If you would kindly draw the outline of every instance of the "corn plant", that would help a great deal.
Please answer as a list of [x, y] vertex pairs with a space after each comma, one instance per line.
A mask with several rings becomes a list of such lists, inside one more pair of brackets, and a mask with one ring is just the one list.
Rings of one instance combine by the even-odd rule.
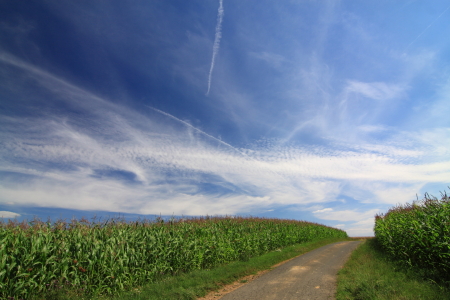
[[374, 231], [378, 242], [385, 251], [404, 264], [413, 267], [413, 266], [425, 270], [426, 276], [439, 281], [450, 281], [450, 200], [445, 192], [440, 200], [425, 193], [425, 198], [421, 201], [416, 201], [411, 204], [401, 205], [391, 208], [385, 215], [377, 215], [376, 218]]
[[165, 221], [160, 218], [153, 222], [146, 220], [129, 223], [119, 219], [112, 219], [101, 222], [90, 222], [84, 218], [79, 221], [66, 222], [61, 220], [55, 222], [35, 220], [30, 223], [9, 221], [0, 223], [0, 298], [5, 299], [31, 299], [37, 295], [44, 295], [56, 289], [69, 289], [81, 295], [91, 295], [112, 294], [172, 275], [197, 269], [212, 268], [217, 265], [239, 260], [245, 260], [251, 257], [293, 244], [326, 238], [348, 236], [344, 231], [317, 224], [300, 221], [256, 218], [204, 217], [184, 220], [175, 220]]

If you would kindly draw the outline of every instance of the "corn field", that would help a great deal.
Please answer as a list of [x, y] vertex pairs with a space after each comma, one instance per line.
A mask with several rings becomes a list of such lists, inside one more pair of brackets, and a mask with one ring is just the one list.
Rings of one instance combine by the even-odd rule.
[[158, 280], [166, 276], [197, 269], [206, 269], [232, 261], [243, 260], [290, 245], [319, 239], [335, 237], [347, 237], [346, 231], [301, 221], [256, 218], [203, 217], [184, 220], [165, 221], [160, 218], [155, 221], [126, 222], [119, 219], [112, 219], [102, 222], [90, 222], [84, 219], [67, 222], [61, 220], [54, 223], [37, 220], [30, 222], [0, 222], [0, 299], [29, 299], [37, 295], [43, 295], [55, 289], [69, 289], [83, 295], [107, 295]]
[[440, 200], [425, 193], [425, 198], [421, 201], [417, 201], [412, 204], [401, 205], [391, 208], [385, 215], [377, 215], [374, 228], [376, 239], [383, 249], [393, 257], [406, 265], [413, 267], [417, 267], [424, 271], [425, 276], [437, 281], [450, 282], [450, 199], [445, 192]]

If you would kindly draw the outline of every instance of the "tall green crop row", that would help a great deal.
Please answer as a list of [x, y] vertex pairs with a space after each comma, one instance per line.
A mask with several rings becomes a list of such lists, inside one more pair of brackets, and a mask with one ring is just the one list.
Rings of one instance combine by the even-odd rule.
[[374, 230], [378, 243], [390, 254], [398, 260], [410, 266], [415, 266], [424, 270], [427, 275], [435, 280], [444, 281], [450, 281], [450, 198], [444, 193], [441, 200], [426, 194], [424, 199], [419, 202], [415, 202], [411, 205], [398, 206], [391, 209], [385, 214], [376, 216], [375, 226]]
[[32, 296], [41, 294], [53, 289], [64, 287], [88, 294], [111, 294], [158, 279], [163, 276], [196, 269], [209, 268], [232, 261], [241, 260], [296, 243], [332, 237], [347, 237], [344, 231], [312, 223], [288, 220], [249, 218], [215, 218], [207, 217], [194, 219], [165, 222], [161, 219], [156, 222], [143, 221], [130, 223], [114, 220], [101, 223], [91, 223], [84, 219], [70, 223], [59, 221], [53, 224], [36, 220], [30, 224], [9, 222], [0, 224], [0, 298], [5, 299], [28, 299]]

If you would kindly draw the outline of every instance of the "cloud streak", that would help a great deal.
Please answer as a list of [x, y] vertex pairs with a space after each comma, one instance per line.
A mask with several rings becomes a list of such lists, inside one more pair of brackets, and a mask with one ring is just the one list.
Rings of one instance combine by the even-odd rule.
[[351, 92], [355, 93], [360, 94], [368, 98], [376, 100], [387, 100], [395, 98], [404, 95], [405, 87], [398, 85], [389, 85], [385, 83], [381, 82], [368, 83], [355, 81], [349, 81], [346, 88], [346, 92]]
[[170, 114], [150, 106], [146, 106], [153, 110], [174, 120], [183, 124], [189, 128], [190, 128], [203, 135], [213, 140], [218, 142], [223, 145], [243, 155], [243, 156], [247, 156], [248, 155], [227, 143], [217, 138], [212, 136], [201, 130], [193, 126], [187, 122], [180, 119]]
[[215, 64], [216, 57], [219, 51], [220, 45], [220, 40], [222, 36], [222, 23], [224, 12], [223, 4], [223, 0], [219, 0], [219, 5], [217, 19], [217, 23], [215, 33], [215, 38], [213, 46], [212, 58], [208, 78], [208, 88], [206, 94], [207, 95], [209, 95], [211, 86], [212, 75]]
[[22, 215], [13, 212], [5, 211], [0, 211], [0, 219], [5, 218], [5, 219], [14, 218], [20, 217]]
[[406, 52], [412, 44], [413, 44], [429, 29], [435, 22], [441, 18], [441, 16], [445, 14], [450, 8], [450, 6], [448, 6], [442, 13], [427, 26], [412, 42], [410, 42], [404, 50], [403, 52]]

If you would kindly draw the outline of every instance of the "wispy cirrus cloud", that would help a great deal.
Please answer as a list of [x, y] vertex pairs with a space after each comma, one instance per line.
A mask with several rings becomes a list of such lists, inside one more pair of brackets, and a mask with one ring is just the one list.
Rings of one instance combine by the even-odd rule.
[[350, 80], [347, 85], [346, 91], [353, 93], [357, 93], [362, 95], [368, 98], [376, 100], [387, 100], [399, 97], [405, 94], [405, 87], [401, 85], [395, 84], [389, 84], [382, 82], [374, 82], [370, 83]]
[[249, 54], [253, 57], [257, 59], [265, 62], [276, 69], [281, 69], [283, 65], [283, 64], [287, 62], [287, 59], [283, 56], [279, 54], [264, 51], [260, 52], [250, 52]]
[[[191, 215], [251, 213], [270, 210], [281, 205], [293, 205], [301, 208], [311, 204], [324, 205], [313, 213], [316, 218], [328, 221], [363, 222], [362, 216], [369, 218], [377, 208], [353, 210], [326, 207], [327, 203], [336, 201], [339, 195], [345, 195], [363, 203], [372, 204], [391, 203], [395, 200], [404, 201], [413, 198], [424, 182], [445, 182], [450, 175], [449, 153], [425, 140], [428, 133], [404, 135], [404, 140], [396, 136], [382, 145], [368, 143], [355, 145], [336, 140], [328, 140], [329, 147], [268, 142], [239, 149], [174, 116], [159, 110], [137, 111], [124, 108], [71, 83], [66, 80], [4, 53], [1, 62], [27, 78], [27, 84], [16, 82], [13, 88], [18, 100], [30, 105], [26, 95], [33, 94], [32, 102], [63, 105], [72, 109], [59, 114], [58, 105], [45, 107], [26, 118], [16, 115], [2, 115], [1, 124], [0, 174], [2, 178], [0, 185], [0, 201], [22, 205], [90, 210], [100, 210], [147, 214], [180, 214]], [[448, 129], [435, 132], [444, 141], [449, 135]]]

